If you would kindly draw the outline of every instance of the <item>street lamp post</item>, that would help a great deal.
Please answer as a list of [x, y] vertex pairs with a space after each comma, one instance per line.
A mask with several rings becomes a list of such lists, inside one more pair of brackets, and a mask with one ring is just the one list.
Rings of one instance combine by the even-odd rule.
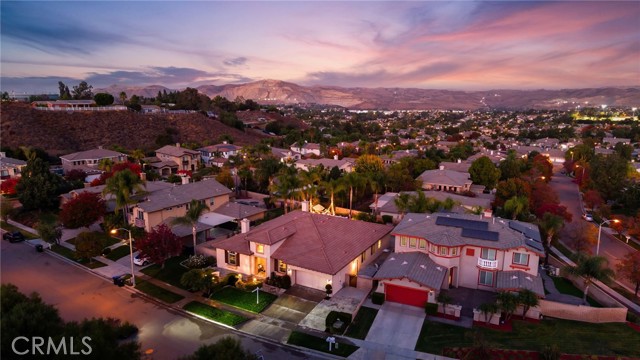
[[131, 231], [125, 228], [120, 228], [111, 230], [111, 234], [115, 234], [120, 230], [127, 231], [129, 239], [130, 255], [131, 276], [132, 284], [135, 288], [136, 283], [135, 282], [134, 263], [133, 254], [132, 239], [132, 235]]
[[612, 222], [617, 223], [621, 220], [616, 219], [612, 219], [610, 220], [605, 220], [601, 223], [599, 225], [598, 235], [596, 251], [596, 256], [600, 255], [599, 254], [600, 243], [601, 237], [601, 231], [602, 225]]

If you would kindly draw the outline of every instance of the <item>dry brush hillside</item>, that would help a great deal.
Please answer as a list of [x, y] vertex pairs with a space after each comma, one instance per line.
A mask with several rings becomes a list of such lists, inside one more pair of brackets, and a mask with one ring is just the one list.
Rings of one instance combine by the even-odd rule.
[[243, 132], [200, 114], [162, 114], [146, 115], [124, 111], [100, 112], [85, 112], [41, 111], [31, 109], [28, 104], [11, 103], [2, 105], [0, 115], [0, 134], [2, 146], [25, 146], [38, 147], [56, 155], [95, 148], [99, 146], [109, 147], [116, 144], [128, 149], [140, 148], [146, 151], [156, 149], [156, 138], [170, 128], [177, 130], [176, 141], [183, 142], [214, 143], [223, 133], [232, 136], [236, 144], [242, 145], [257, 143], [261, 136], [250, 130]]

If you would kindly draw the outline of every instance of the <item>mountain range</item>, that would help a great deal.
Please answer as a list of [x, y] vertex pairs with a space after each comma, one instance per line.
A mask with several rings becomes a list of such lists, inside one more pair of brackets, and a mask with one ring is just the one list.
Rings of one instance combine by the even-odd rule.
[[[579, 106], [586, 107], [606, 105], [610, 107], [638, 107], [640, 103], [640, 87], [616, 87], [550, 90], [507, 90], [461, 91], [411, 88], [348, 88], [332, 86], [304, 86], [293, 83], [276, 80], [263, 80], [244, 84], [204, 85], [195, 88], [200, 92], [210, 97], [221, 96], [231, 100], [238, 98], [251, 99], [261, 104], [302, 104], [309, 103], [339, 106], [356, 110], [424, 110], [441, 109], [464, 110], [491, 109], [553, 109], [566, 110]], [[142, 87], [130, 87], [114, 85], [103, 89], [96, 89], [96, 92], [108, 92], [117, 97], [123, 90], [129, 96], [135, 95], [147, 97], [155, 97], [159, 91], [172, 91], [176, 90], [157, 85]]]

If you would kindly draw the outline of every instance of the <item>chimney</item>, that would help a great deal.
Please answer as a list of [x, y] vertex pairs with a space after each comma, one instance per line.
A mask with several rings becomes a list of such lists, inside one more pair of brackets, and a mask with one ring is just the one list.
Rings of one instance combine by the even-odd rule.
[[104, 146], [100, 145], [99, 144], [98, 149], [103, 149], [103, 147]]
[[177, 144], [176, 142], [176, 147], [180, 148], [181, 146], [179, 142]]
[[147, 175], [145, 172], [141, 172], [139, 175], [139, 176], [142, 181], [146, 181]]
[[224, 142], [223, 140], [223, 144], [227, 144], [227, 143], [226, 139]]
[[303, 212], [309, 212], [309, 202], [305, 200], [301, 202], [301, 207]]
[[444, 165], [440, 165], [439, 168], [440, 170], [444, 170]]
[[459, 159], [458, 158], [457, 163], [461, 163], [461, 159]]
[[339, 159], [338, 155], [334, 155], [333, 159], [335, 160], [339, 160]]
[[492, 210], [490, 209], [485, 209], [483, 212], [483, 216], [486, 218], [492, 218]]
[[494, 151], [492, 149], [490, 152], [491, 155], [494, 155]]
[[188, 176], [182, 176], [181, 179], [181, 184], [184, 185], [189, 183], [189, 181], [190, 177]]
[[241, 229], [241, 233], [244, 233], [242, 234], [249, 232], [250, 228], [250, 221], [246, 218], [245, 218], [240, 221]]

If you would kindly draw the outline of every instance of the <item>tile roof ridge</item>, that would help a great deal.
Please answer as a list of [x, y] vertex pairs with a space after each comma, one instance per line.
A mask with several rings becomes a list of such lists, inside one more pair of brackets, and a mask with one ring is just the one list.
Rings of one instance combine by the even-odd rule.
[[[334, 269], [329, 257], [327, 253], [327, 251], [324, 240], [321, 235], [318, 229], [317, 225], [313, 216], [311, 216], [311, 213], [304, 213], [307, 214], [307, 218], [310, 219], [314, 230], [320, 242], [323, 256], [324, 256], [325, 260], [329, 267], [332, 274], [334, 273]], [[326, 221], [329, 218], [326, 214], [325, 216], [321, 216], [321, 218], [325, 218]]]

